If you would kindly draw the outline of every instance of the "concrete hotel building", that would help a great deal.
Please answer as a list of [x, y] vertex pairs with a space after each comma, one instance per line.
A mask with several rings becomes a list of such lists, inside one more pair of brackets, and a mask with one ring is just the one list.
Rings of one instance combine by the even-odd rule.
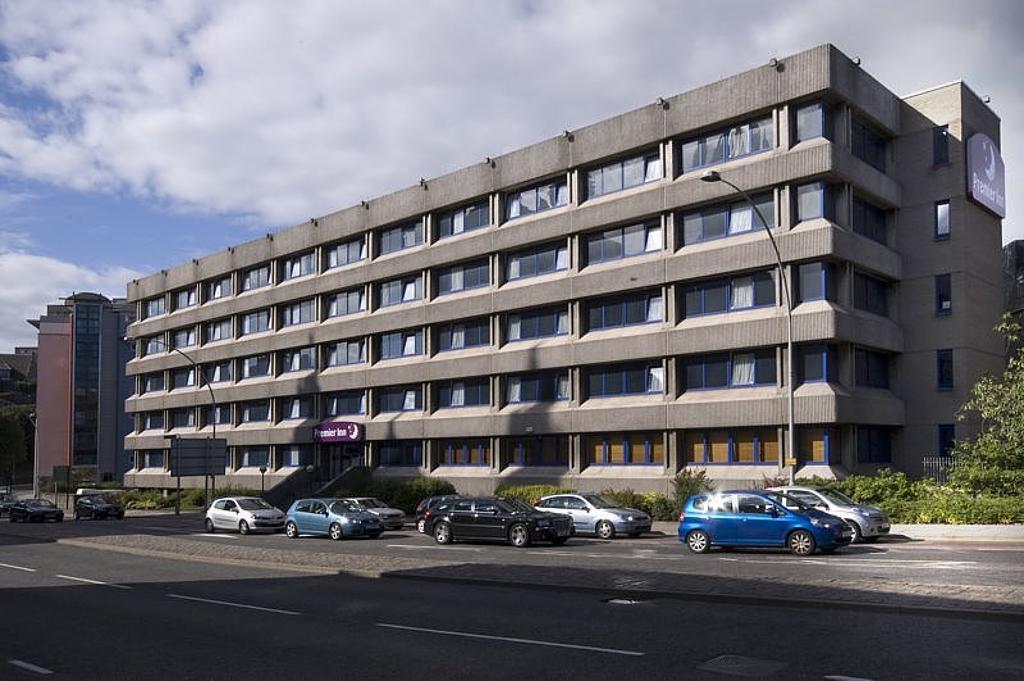
[[[978, 375], [1001, 368], [1004, 349], [991, 330], [1001, 310], [1001, 220], [967, 198], [965, 140], [980, 131], [999, 144], [999, 119], [960, 81], [901, 99], [832, 46], [824, 45], [729, 78], [133, 282], [127, 287], [140, 319], [129, 328], [139, 352], [127, 367], [137, 386], [126, 407], [136, 420], [126, 446], [137, 453], [128, 484], [168, 487], [166, 437], [209, 435], [214, 417], [230, 449], [225, 474], [233, 483], [259, 486], [259, 466], [268, 466], [268, 487], [311, 464], [325, 482], [355, 462], [381, 476], [440, 476], [466, 491], [488, 491], [501, 484], [548, 481], [597, 490], [611, 486], [663, 491], [676, 471], [691, 465], [741, 484], [792, 466], [798, 474], [832, 475], [890, 465], [914, 474], [964, 428], [953, 416]], [[709, 167], [751, 193], [777, 239], [794, 299], [796, 452], [784, 454], [787, 414], [785, 302], [770, 242], [751, 206], [724, 184], [700, 181]], [[356, 422], [349, 444], [314, 443], [315, 428], [324, 421]], [[183, 347], [204, 369], [221, 405], [215, 411], [184, 359], [163, 346]]]

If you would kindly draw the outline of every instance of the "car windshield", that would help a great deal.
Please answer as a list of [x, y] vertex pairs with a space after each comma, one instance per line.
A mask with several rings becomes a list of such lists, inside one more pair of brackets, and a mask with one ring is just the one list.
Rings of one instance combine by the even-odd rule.
[[514, 498], [504, 498], [500, 500], [500, 505], [504, 510], [515, 513], [531, 513], [536, 510], [534, 508], [522, 500]]
[[30, 505], [44, 507], [54, 507], [54, 505], [51, 501], [43, 499], [34, 499], [27, 502]]
[[358, 500], [361, 505], [367, 508], [386, 508], [388, 506], [378, 499], [374, 498], [367, 498]]
[[597, 509], [616, 508], [620, 506], [613, 500], [601, 495], [591, 494], [579, 495]]
[[856, 505], [855, 501], [843, 494], [837, 491], [829, 489], [822, 489], [817, 492], [830, 501], [843, 505]]
[[361, 510], [360, 505], [350, 500], [337, 500], [331, 504], [330, 510], [334, 513], [339, 514], [343, 514]]
[[259, 510], [266, 510], [274, 508], [270, 504], [261, 499], [250, 498], [252, 499], [239, 499], [237, 502], [239, 507], [240, 507], [244, 510], [250, 511]]
[[787, 494], [776, 492], [766, 492], [764, 495], [781, 504], [787, 508], [803, 511], [810, 510], [812, 507], [807, 503]]

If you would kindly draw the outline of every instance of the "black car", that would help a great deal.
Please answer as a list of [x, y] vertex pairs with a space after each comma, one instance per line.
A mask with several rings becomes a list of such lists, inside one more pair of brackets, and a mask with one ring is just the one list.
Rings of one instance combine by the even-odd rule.
[[455, 540], [502, 540], [520, 548], [529, 546], [533, 541], [548, 541], [557, 546], [565, 543], [573, 532], [571, 519], [566, 516], [539, 511], [519, 499], [495, 497], [464, 497], [443, 502], [434, 509], [431, 521], [431, 533], [438, 544], [448, 544]]
[[0, 493], [0, 517], [10, 512], [10, 508], [18, 502], [18, 499], [12, 494], [4, 493]]
[[57, 522], [63, 522], [64, 512], [47, 499], [27, 499], [19, 501], [10, 508], [10, 522], [24, 521], [31, 522], [43, 522], [49, 520]]
[[417, 531], [422, 534], [426, 534], [431, 524], [431, 520], [434, 510], [443, 502], [461, 498], [461, 495], [447, 495], [426, 497], [420, 501], [415, 510], [416, 522]]
[[124, 508], [119, 504], [113, 502], [107, 498], [101, 495], [83, 495], [76, 500], [74, 511], [74, 518], [77, 520], [84, 518], [96, 519], [103, 518], [110, 518], [123, 519], [125, 512]]

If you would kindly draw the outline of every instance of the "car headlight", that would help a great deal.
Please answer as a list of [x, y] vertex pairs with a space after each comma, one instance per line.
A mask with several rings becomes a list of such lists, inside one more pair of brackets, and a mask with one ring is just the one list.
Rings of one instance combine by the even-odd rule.
[[827, 528], [829, 527], [829, 523], [824, 520], [816, 518], [811, 518], [811, 524], [816, 527]]
[[856, 508], [855, 511], [862, 516], [866, 517], [870, 517], [871, 516], [871, 512], [865, 509], [860, 508]]

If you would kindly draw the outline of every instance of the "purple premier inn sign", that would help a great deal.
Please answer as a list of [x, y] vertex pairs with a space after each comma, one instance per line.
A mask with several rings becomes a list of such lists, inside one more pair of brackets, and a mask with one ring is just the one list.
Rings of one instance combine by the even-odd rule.
[[318, 424], [314, 429], [314, 441], [322, 443], [338, 443], [362, 441], [364, 438], [364, 429], [363, 424], [355, 422], [336, 421]]
[[967, 175], [968, 195], [972, 200], [1001, 218], [1006, 216], [1004, 164], [998, 149], [989, 137], [982, 133], [976, 133], [969, 138], [967, 144]]

